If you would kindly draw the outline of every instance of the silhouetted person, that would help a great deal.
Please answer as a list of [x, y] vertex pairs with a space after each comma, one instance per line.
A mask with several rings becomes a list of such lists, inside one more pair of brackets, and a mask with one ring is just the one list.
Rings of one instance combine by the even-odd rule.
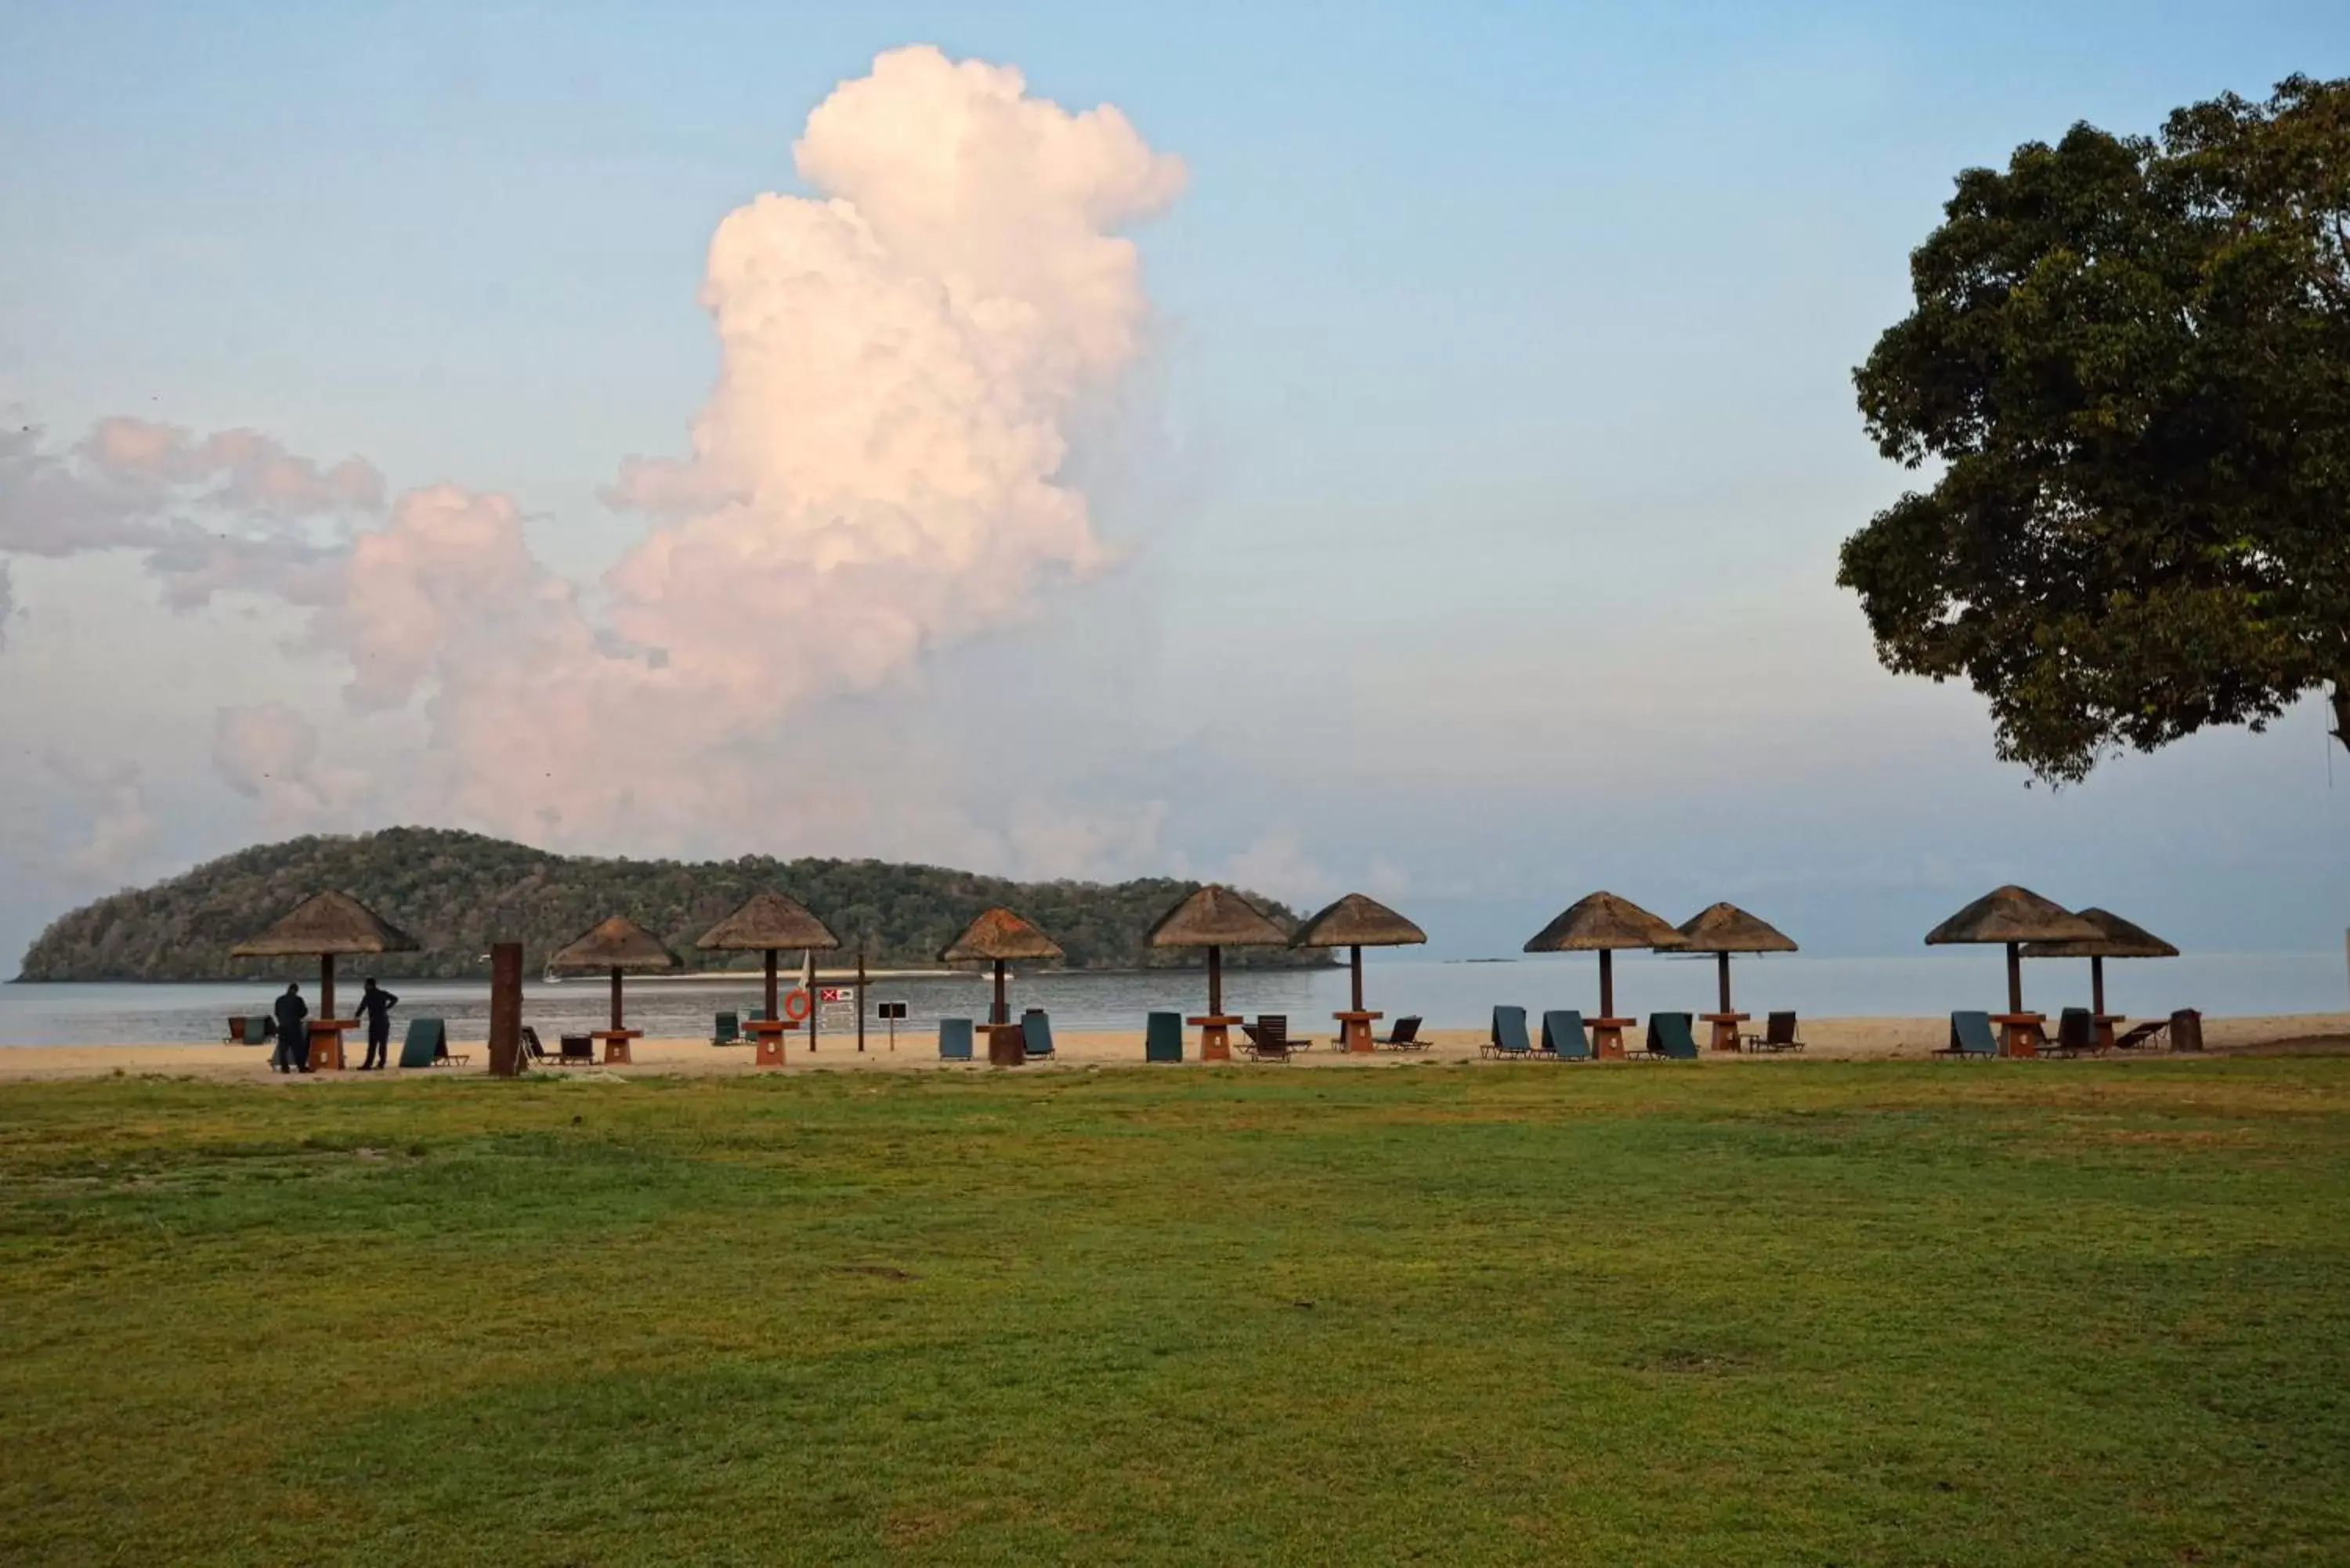
[[372, 1070], [388, 1066], [388, 1048], [390, 1031], [390, 1012], [399, 1002], [396, 995], [380, 989], [372, 977], [364, 981], [363, 994], [357, 1005], [358, 1015], [366, 1023], [368, 1041], [367, 1054], [359, 1071]]
[[301, 996], [298, 983], [290, 983], [286, 990], [276, 1002], [274, 1011], [278, 1037], [278, 1046], [272, 1065], [277, 1071], [308, 1073], [307, 1022], [309, 1009]]

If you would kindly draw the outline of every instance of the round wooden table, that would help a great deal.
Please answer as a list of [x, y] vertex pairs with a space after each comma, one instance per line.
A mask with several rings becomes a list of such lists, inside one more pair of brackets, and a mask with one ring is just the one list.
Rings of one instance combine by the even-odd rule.
[[2093, 1036], [2096, 1051], [2101, 1054], [2111, 1052], [2116, 1047], [2116, 1026], [2126, 1022], [2127, 1016], [2098, 1013], [2092, 1016]]
[[1595, 1057], [1623, 1060], [1627, 1054], [1623, 1041], [1623, 1031], [1638, 1026], [1637, 1018], [1614, 1017], [1594, 1017], [1585, 1021], [1590, 1029]]
[[1991, 1021], [2002, 1027], [2002, 1054], [2010, 1057], [2037, 1057], [2037, 1043], [2042, 1036], [2046, 1015], [2028, 1012], [1991, 1014]]
[[1338, 1047], [1341, 1051], [1368, 1054], [1376, 1050], [1370, 1023], [1385, 1016], [1381, 1011], [1338, 1011], [1331, 1015], [1342, 1025]]
[[1733, 1012], [1700, 1014], [1700, 1018], [1711, 1024], [1710, 1046], [1712, 1051], [1736, 1054], [1740, 1048], [1740, 1024], [1751, 1019], [1752, 1014]]
[[754, 1037], [754, 1066], [780, 1068], [785, 1065], [785, 1034], [800, 1027], [796, 1022], [778, 1019], [759, 1019], [751, 1021], [743, 1026], [744, 1032]]
[[1229, 1029], [1245, 1023], [1243, 1015], [1204, 1014], [1186, 1017], [1185, 1023], [1201, 1029], [1201, 1061], [1231, 1061]]
[[988, 1043], [988, 1061], [993, 1066], [1017, 1066], [1024, 1064], [1026, 1057], [1024, 1027], [1018, 1023], [991, 1024], [981, 1025], [986, 1034]]
[[628, 1029], [591, 1031], [589, 1038], [604, 1042], [603, 1064], [633, 1064], [629, 1043], [642, 1036], [642, 1031]]
[[344, 1070], [345, 1064], [342, 1032], [361, 1027], [360, 1020], [319, 1018], [308, 1021], [306, 1062], [310, 1069]]

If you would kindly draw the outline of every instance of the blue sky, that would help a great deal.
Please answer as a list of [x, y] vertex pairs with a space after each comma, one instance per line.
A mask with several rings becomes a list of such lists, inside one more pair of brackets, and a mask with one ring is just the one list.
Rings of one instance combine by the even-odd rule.
[[[592, 580], [644, 527], [598, 500], [624, 457], [679, 452], [719, 362], [697, 289], [713, 227], [761, 191], [799, 192], [790, 149], [812, 109], [882, 50], [915, 41], [1022, 69], [1033, 94], [1076, 109], [1107, 101], [1189, 170], [1183, 195], [1136, 234], [1154, 320], [1152, 352], [1077, 431], [1071, 470], [1124, 564], [1024, 619], [940, 651], [885, 691], [832, 697], [792, 716], [793, 743], [883, 800], [863, 830], [833, 843], [777, 819], [692, 850], [951, 855], [923, 822], [946, 806], [983, 826], [1042, 812], [1125, 824], [1087, 869], [1241, 875], [1297, 899], [1367, 886], [1420, 915], [1446, 954], [1506, 950], [1575, 896], [1606, 885], [1678, 919], [1717, 896], [1746, 902], [1821, 951], [1908, 950], [1927, 924], [1999, 880], [2125, 910], [2185, 945], [2320, 950], [2350, 924], [2350, 758], [2330, 757], [2314, 705], [2263, 737], [2223, 734], [2119, 763], [2056, 795], [1994, 761], [1980, 701], [1877, 670], [1855, 605], [1832, 587], [1835, 545], [1901, 488], [1860, 432], [1848, 372], [1906, 306], [1906, 253], [1933, 225], [1953, 174], [2082, 119], [2136, 131], [2190, 99], [2350, 69], [2350, 15], [2335, 5], [1654, 6], [141, 6], [0, 7], [0, 400], [63, 441], [109, 414], [262, 431], [321, 458], [364, 453], [398, 488], [445, 479], [515, 496], [550, 566]], [[351, 716], [284, 609], [234, 602], [174, 616], [127, 557], [18, 563], [0, 705], [12, 742], [0, 763], [0, 949], [16, 950], [64, 906], [273, 831], [210, 765], [214, 711], [263, 697], [296, 706], [370, 773], [414, 766], [387, 723]], [[139, 818], [96, 849], [99, 785], [130, 765]], [[940, 798], [886, 799], [907, 771], [943, 781]], [[584, 847], [656, 853], [619, 831]]]

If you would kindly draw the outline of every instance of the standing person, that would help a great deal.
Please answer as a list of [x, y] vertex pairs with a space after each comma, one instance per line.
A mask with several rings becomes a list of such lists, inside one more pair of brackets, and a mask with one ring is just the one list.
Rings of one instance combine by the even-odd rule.
[[308, 1011], [297, 983], [291, 983], [275, 1003], [274, 1011], [278, 1034], [278, 1047], [271, 1064], [276, 1071], [308, 1073], [307, 1022]]
[[388, 1047], [390, 1030], [390, 1011], [399, 1003], [397, 996], [379, 988], [376, 980], [369, 977], [364, 982], [363, 994], [357, 1006], [358, 1014], [366, 1022], [368, 1040], [367, 1054], [360, 1071], [374, 1070], [388, 1067]]

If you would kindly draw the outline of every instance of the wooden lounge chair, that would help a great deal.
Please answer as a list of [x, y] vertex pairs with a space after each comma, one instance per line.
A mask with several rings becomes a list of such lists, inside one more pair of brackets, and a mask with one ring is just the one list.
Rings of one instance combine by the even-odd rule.
[[970, 1061], [973, 1059], [973, 1023], [970, 1018], [941, 1018], [939, 1028], [939, 1059], [952, 1061]]
[[2116, 1038], [2116, 1046], [2122, 1051], [2142, 1048], [2155, 1048], [2156, 1039], [2168, 1031], [2170, 1021], [2166, 1019], [2142, 1021]]
[[1254, 1024], [1243, 1023], [1243, 1030], [1248, 1041], [1245, 1048], [1253, 1060], [1287, 1062], [1295, 1044], [1288, 1037], [1286, 1015], [1262, 1014]]
[[1044, 1009], [1031, 1008], [1024, 1010], [1022, 1020], [1025, 1054], [1029, 1058], [1050, 1057], [1054, 1054], [1054, 1046], [1048, 1015]]
[[418, 1017], [410, 1020], [398, 1065], [404, 1071], [469, 1063], [470, 1054], [452, 1055], [449, 1051], [444, 1020], [435, 1017]]
[[1480, 1055], [1502, 1059], [1532, 1060], [1534, 1054], [1526, 1030], [1526, 1011], [1523, 1006], [1497, 1005], [1493, 1008], [1490, 1039], [1481, 1049]]
[[591, 1034], [566, 1034], [559, 1037], [559, 1054], [551, 1060], [556, 1064], [565, 1066], [595, 1065], [594, 1039]]
[[2053, 1042], [2047, 1040], [2043, 1032], [2040, 1048], [2044, 1053], [2068, 1058], [2096, 1050], [2091, 1015], [2085, 1008], [2067, 1007], [2060, 1011], [2058, 1033]]
[[1408, 1015], [1398, 1020], [1389, 1034], [1384, 1038], [1374, 1037], [1375, 1046], [1398, 1050], [1426, 1050], [1430, 1043], [1419, 1037], [1419, 1031], [1423, 1020], [1419, 1015]]
[[1742, 1036], [1742, 1044], [1749, 1052], [1765, 1052], [1803, 1051], [1805, 1044], [1799, 1038], [1797, 1012], [1773, 1012], [1767, 1016], [1765, 1032], [1762, 1034], [1748, 1033]]
[[1999, 1042], [1991, 1028], [1989, 1012], [1982, 1011], [1962, 1011], [1950, 1013], [1950, 1044], [1933, 1054], [1955, 1057], [1991, 1059], [1999, 1054]]
[[1181, 1063], [1183, 1059], [1182, 1014], [1170, 1012], [1152, 1012], [1147, 1016], [1145, 1047], [1145, 1063]]
[[1543, 1015], [1540, 1054], [1557, 1061], [1590, 1061], [1595, 1059], [1580, 1010], [1548, 1010]]
[[1652, 1058], [1693, 1061], [1699, 1059], [1699, 1049], [1693, 1036], [1692, 1024], [1693, 1015], [1687, 1012], [1652, 1012], [1649, 1016], [1645, 1041], [1646, 1054]]
[[524, 1025], [521, 1030], [524, 1062], [547, 1064], [551, 1062], [534, 1026]]
[[738, 1013], [733, 1011], [719, 1011], [714, 1013], [713, 1033], [709, 1044], [714, 1048], [742, 1044], [741, 1022]]

